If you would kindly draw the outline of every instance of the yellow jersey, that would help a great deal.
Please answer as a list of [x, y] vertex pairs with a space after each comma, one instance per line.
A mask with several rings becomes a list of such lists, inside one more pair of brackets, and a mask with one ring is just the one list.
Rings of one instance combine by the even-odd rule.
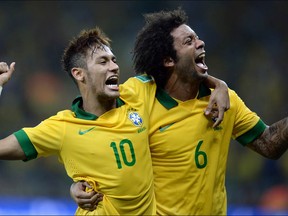
[[[235, 92], [229, 89], [230, 103], [230, 108], [225, 114], [224, 119], [220, 126], [213, 128], [214, 123], [211, 118], [204, 115], [204, 110], [207, 106], [211, 92], [212, 91], [204, 86], [200, 86], [198, 97], [194, 99], [183, 102], [175, 99], [171, 97], [161, 89], [157, 89], [156, 95], [147, 95], [147, 97], [154, 99], [152, 112], [150, 116], [150, 149], [152, 157], [155, 190], [157, 206], [157, 214], [162, 215], [227, 215], [227, 201], [225, 185], [225, 177], [228, 152], [231, 138], [236, 139], [243, 145], [251, 142], [265, 130], [266, 126], [256, 114], [248, 109]], [[138, 76], [134, 82], [144, 87], [138, 89], [146, 89], [146, 85], [153, 83], [155, 85], [154, 81], [145, 76]]]
[[255, 113], [251, 112], [233, 90], [229, 90], [230, 102], [230, 108], [225, 114], [223, 122], [216, 128], [212, 127], [213, 123], [212, 118], [204, 116], [204, 110], [208, 105], [210, 90], [204, 87], [200, 87], [198, 98], [183, 102], [175, 100], [163, 91], [158, 88], [156, 98], [150, 118], [150, 149], [152, 157], [155, 190], [157, 205], [157, 213], [160, 215], [227, 215], [227, 201], [225, 185], [225, 178], [226, 168], [229, 146], [231, 138], [236, 139], [244, 145], [252, 141], [256, 138], [265, 130], [266, 126]]
[[81, 96], [75, 99], [72, 106], [72, 110], [64, 110], [45, 120], [33, 128], [25, 128], [15, 133], [15, 135], [25, 153], [28, 160], [38, 157], [44, 157], [52, 155], [57, 155], [59, 159], [64, 165], [68, 175], [75, 181], [84, 180], [88, 182], [92, 185], [94, 190], [104, 194], [103, 201], [100, 202], [96, 210], [91, 212], [78, 208], [75, 215], [85, 214], [96, 215], [156, 215], [156, 204], [154, 190], [152, 164], [148, 143], [149, 121], [149, 117], [153, 103], [146, 101], [145, 95], [155, 94], [155, 87], [152, 86], [146, 89], [154, 92], [139, 91], [132, 85], [126, 87], [120, 85], [120, 99], [117, 101], [118, 107], [107, 112], [100, 116], [96, 116], [90, 113], [85, 112], [81, 107], [83, 102]]

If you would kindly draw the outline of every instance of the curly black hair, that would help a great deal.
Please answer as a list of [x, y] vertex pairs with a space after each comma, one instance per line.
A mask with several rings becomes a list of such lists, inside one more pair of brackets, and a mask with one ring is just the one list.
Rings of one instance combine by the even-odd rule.
[[163, 65], [165, 58], [169, 57], [177, 62], [177, 57], [176, 52], [173, 46], [173, 38], [171, 32], [176, 28], [183, 24], [187, 24], [188, 18], [185, 12], [181, 8], [171, 11], [162, 11], [143, 15], [146, 21], [145, 26], [141, 29], [136, 38], [133, 51], [133, 55], [134, 67], [136, 73], [146, 73], [153, 76], [157, 84], [157, 86], [163, 88], [165, 85], [170, 75], [169, 71]]

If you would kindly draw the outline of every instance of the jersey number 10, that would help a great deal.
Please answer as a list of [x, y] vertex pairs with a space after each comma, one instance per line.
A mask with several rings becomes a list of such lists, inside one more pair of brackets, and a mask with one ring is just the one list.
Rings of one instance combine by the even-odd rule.
[[[122, 161], [127, 166], [133, 166], [136, 162], [136, 158], [132, 142], [131, 141], [127, 139], [122, 139], [118, 145], [114, 142], [111, 143], [110, 146], [113, 149], [117, 164], [118, 169], [121, 169], [122, 167]], [[130, 161], [128, 161], [127, 154], [130, 154]], [[128, 149], [126, 153], [125, 149], [125, 145], [127, 150]], [[120, 148], [120, 152], [119, 154], [119, 150]]]

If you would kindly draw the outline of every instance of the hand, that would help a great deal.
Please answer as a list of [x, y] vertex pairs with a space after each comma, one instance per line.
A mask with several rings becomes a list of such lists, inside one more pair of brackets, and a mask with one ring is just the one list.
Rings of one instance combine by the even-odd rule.
[[228, 92], [228, 88], [227, 84], [223, 81], [221, 81], [212, 92], [211, 95], [208, 106], [207, 107], [205, 111], [205, 114], [206, 116], [211, 115], [212, 120], [216, 123], [213, 124], [213, 127], [217, 127], [223, 120], [224, 116], [224, 112], [228, 110], [230, 107], [230, 100]]
[[81, 181], [80, 182], [76, 182], [71, 185], [70, 190], [70, 194], [73, 199], [77, 204], [80, 208], [87, 210], [92, 211], [96, 209], [99, 202], [103, 200], [103, 194], [99, 193], [98, 193], [93, 190], [89, 192], [86, 192], [86, 188], [92, 189], [92, 188], [87, 182]]
[[8, 80], [11, 78], [13, 71], [14, 73], [15, 67], [15, 62], [12, 62], [9, 67], [6, 62], [0, 62], [0, 86], [3, 86], [6, 82], [7, 84]]

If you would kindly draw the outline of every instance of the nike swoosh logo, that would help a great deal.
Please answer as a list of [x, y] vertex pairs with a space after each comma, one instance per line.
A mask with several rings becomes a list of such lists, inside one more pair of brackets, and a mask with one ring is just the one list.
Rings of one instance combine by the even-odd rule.
[[163, 132], [164, 131], [173, 125], [175, 123], [172, 123], [163, 127], [159, 127], [160, 132]]
[[78, 133], [80, 134], [78, 135], [83, 135], [89, 132], [95, 128], [96, 127], [91, 127], [93, 128], [90, 128], [86, 130], [82, 130], [80, 129]]

